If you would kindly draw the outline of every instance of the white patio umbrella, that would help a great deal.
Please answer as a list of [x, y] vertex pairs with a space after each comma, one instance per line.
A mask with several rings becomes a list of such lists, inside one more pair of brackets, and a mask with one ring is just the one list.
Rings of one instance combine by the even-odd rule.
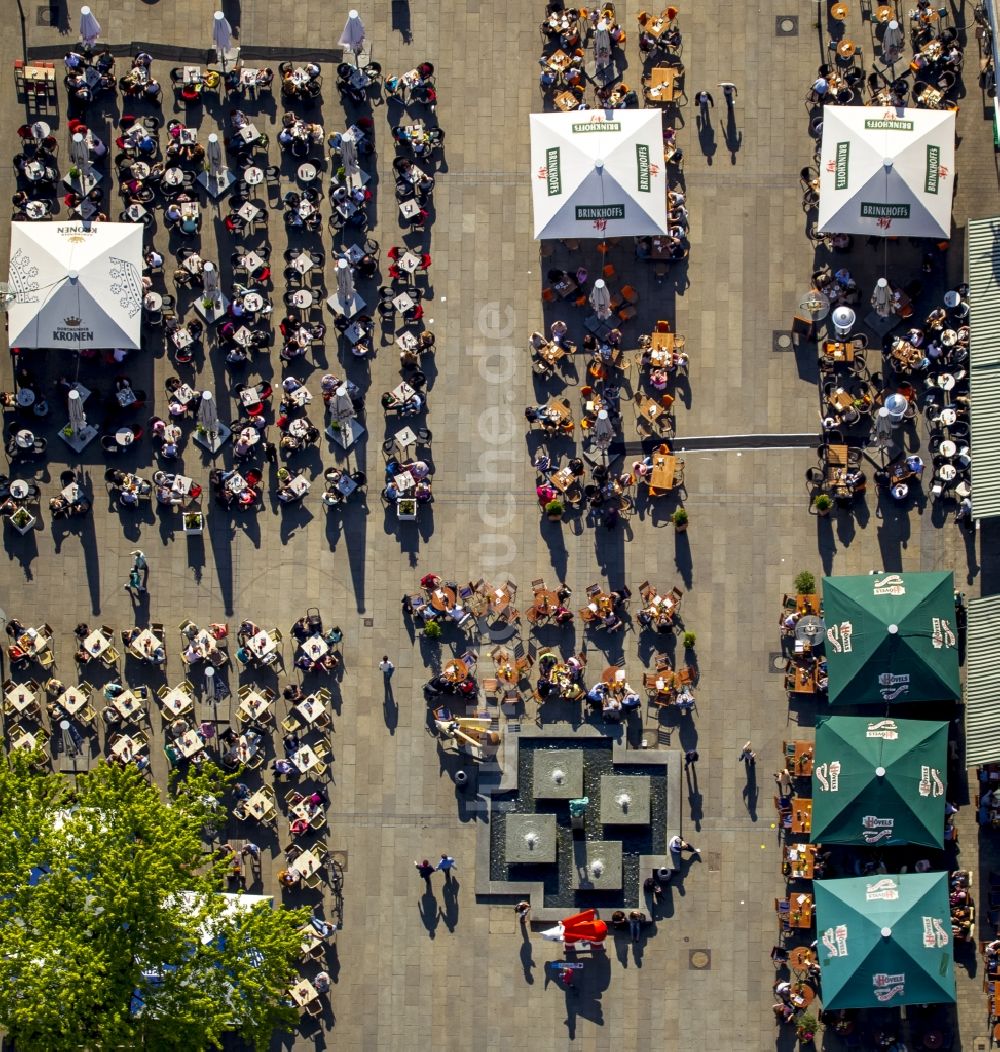
[[598, 67], [604, 67], [611, 63], [611, 40], [606, 22], [602, 20], [598, 23], [596, 28], [594, 41], [595, 56]]
[[611, 297], [605, 281], [602, 279], [597, 279], [594, 283], [589, 299], [590, 304], [593, 308], [598, 318], [602, 320], [608, 318], [611, 314]]
[[345, 172], [345, 176], [349, 179], [359, 175], [359, 171], [357, 146], [351, 133], [343, 135], [340, 147], [341, 159]]
[[200, 425], [210, 432], [218, 432], [219, 428], [219, 422], [216, 403], [211, 392], [207, 390], [202, 391], [201, 401], [198, 411], [198, 421]]
[[356, 417], [356, 410], [349, 396], [346, 384], [341, 384], [336, 390], [333, 398], [329, 404], [329, 411], [331, 419], [342, 423]]
[[356, 65], [359, 64], [359, 55], [363, 48], [366, 38], [366, 31], [357, 10], [350, 10], [347, 21], [338, 42], [339, 46], [351, 51], [355, 55]]
[[641, 109], [597, 110], [534, 114], [530, 116], [531, 141], [530, 174], [534, 211], [534, 235], [536, 239], [622, 237], [667, 234], [665, 166], [663, 162], [662, 117], [656, 108]]
[[898, 236], [950, 238], [955, 156], [955, 113], [949, 110], [846, 106], [830, 106], [824, 112], [820, 172], [819, 231], [825, 233], [851, 233], [885, 237]]
[[877, 281], [875, 289], [871, 298], [871, 303], [879, 317], [886, 318], [890, 316], [893, 312], [893, 301], [891, 292], [886, 278], [881, 278]]
[[222, 157], [222, 152], [217, 133], [212, 133], [208, 136], [206, 153], [210, 174], [214, 175], [218, 175], [223, 168]]
[[73, 389], [68, 392], [68, 409], [69, 425], [72, 431], [75, 435], [79, 435], [86, 427], [87, 423], [81, 398], [78, 390]]
[[82, 6], [80, 13], [80, 25], [79, 29], [80, 39], [83, 44], [88, 47], [92, 47], [102, 32], [102, 28], [94, 15], [93, 15], [89, 6]]
[[353, 299], [355, 295], [355, 289], [350, 266], [348, 260], [343, 258], [338, 261], [337, 268], [337, 284], [339, 297], [342, 304], [346, 307]]

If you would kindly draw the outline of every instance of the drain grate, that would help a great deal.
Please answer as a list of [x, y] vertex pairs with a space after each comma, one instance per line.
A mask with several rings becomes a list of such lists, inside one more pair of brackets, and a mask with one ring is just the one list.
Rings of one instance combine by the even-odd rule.
[[791, 332], [782, 330], [774, 330], [772, 336], [772, 352], [790, 352], [794, 350], [794, 345]]
[[374, 626], [374, 618], [368, 617], [363, 619], [363, 627], [370, 628]]
[[718, 873], [721, 869], [721, 861], [722, 857], [721, 852], [716, 851], [712, 851], [707, 853], [705, 858], [709, 873]]
[[789, 15], [778, 15], [775, 20], [775, 36], [798, 36], [799, 20], [797, 16]]
[[768, 665], [770, 673], [784, 673], [787, 659], [782, 653], [774, 652], [770, 652], [769, 657]]
[[59, 23], [60, 9], [58, 5], [44, 5], [36, 8], [36, 25], [46, 27], [56, 27]]
[[693, 949], [688, 951], [688, 964], [689, 970], [711, 970], [711, 950], [707, 949]]

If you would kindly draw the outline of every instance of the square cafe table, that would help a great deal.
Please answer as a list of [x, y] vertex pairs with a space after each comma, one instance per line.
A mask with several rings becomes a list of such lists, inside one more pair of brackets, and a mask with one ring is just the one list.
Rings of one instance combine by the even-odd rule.
[[[325, 813], [323, 808], [319, 807], [315, 810], [310, 812], [307, 800], [303, 800], [289, 808], [291, 812], [296, 818], [299, 818], [311, 824], [318, 816], [325, 818]], [[308, 746], [302, 746], [299, 751], [309, 748]]]
[[244, 126], [232, 137], [241, 141], [246, 144], [251, 144], [260, 138], [262, 133], [251, 123]]
[[11, 748], [22, 749], [29, 752], [35, 749], [38, 744], [34, 734], [28, 732], [24, 732], [16, 739], [11, 739]]
[[240, 712], [246, 714], [250, 719], [258, 720], [269, 711], [272, 701], [257, 691], [252, 689], [240, 700]]
[[310, 876], [319, 871], [322, 867], [322, 863], [313, 850], [307, 850], [298, 855], [289, 865], [304, 877]]
[[142, 743], [136, 742], [130, 735], [122, 735], [111, 747], [111, 752], [114, 757], [124, 762], [128, 762], [138, 753], [142, 751], [145, 747]]
[[308, 724], [312, 724], [323, 717], [326, 713], [326, 708], [324, 704], [316, 698], [315, 694], [311, 694], [304, 699], [294, 707], [294, 711]]
[[15, 684], [5, 695], [5, 702], [17, 711], [23, 713], [36, 702], [36, 696], [33, 690], [27, 684]]
[[652, 468], [648, 477], [648, 484], [658, 489], [669, 490], [673, 488], [676, 457], [666, 454], [654, 454]]
[[416, 272], [420, 264], [420, 257], [410, 251], [406, 251], [398, 259], [397, 264], [400, 269], [412, 274]]
[[318, 660], [324, 656], [328, 651], [329, 647], [323, 638], [319, 633], [315, 633], [301, 643], [301, 649], [305, 653], [314, 661]]
[[154, 652], [162, 645], [162, 641], [158, 639], [152, 631], [148, 628], [141, 631], [139, 635], [130, 643], [129, 648], [136, 656], [143, 660], [150, 660]]
[[144, 710], [142, 700], [130, 690], [126, 690], [111, 700], [112, 705], [124, 720], [130, 720], [141, 719]]
[[261, 659], [265, 657], [276, 649], [277, 645], [270, 635], [266, 630], [260, 630], [257, 634], [250, 638], [247, 643], [247, 647], [256, 658]]
[[308, 979], [302, 979], [289, 988], [289, 994], [297, 1006], [304, 1008], [309, 1004], [318, 999], [318, 993], [315, 988]]
[[195, 730], [190, 729], [178, 738], [174, 739], [174, 743], [183, 756], [187, 758], [191, 758], [204, 749], [204, 743]]
[[290, 260], [290, 265], [300, 273], [304, 275], [315, 265], [309, 253], [303, 251]]
[[70, 715], [74, 715], [87, 704], [89, 699], [86, 693], [78, 687], [74, 686], [70, 686], [58, 697], [58, 704]]
[[790, 927], [807, 929], [812, 926], [813, 916], [813, 896], [808, 894], [795, 893], [789, 896], [789, 907], [788, 922]]
[[85, 638], [83, 646], [87, 653], [92, 657], [100, 657], [111, 645], [111, 640], [107, 637], [99, 630], [94, 630]]
[[175, 717], [181, 716], [187, 709], [193, 705], [193, 699], [184, 687], [176, 686], [160, 699], [161, 707]]
[[414, 308], [416, 304], [407, 292], [403, 292], [396, 296], [392, 301], [393, 305], [399, 313], [404, 314], [408, 312]]
[[270, 797], [262, 790], [259, 790], [246, 801], [246, 808], [247, 812], [259, 821], [264, 819], [268, 814], [274, 810], [274, 804]]
[[[297, 751], [293, 761], [300, 772], [305, 775], [310, 773], [314, 767], [321, 763], [320, 759], [308, 744], [303, 744]], [[299, 817], [309, 818], [305, 813]]]
[[792, 820], [791, 833], [796, 834], [806, 834], [810, 832], [811, 826], [812, 798], [792, 798]]
[[251, 202], [247, 201], [239, 208], [237, 213], [242, 219], [249, 223], [254, 221], [259, 214], [261, 210]]

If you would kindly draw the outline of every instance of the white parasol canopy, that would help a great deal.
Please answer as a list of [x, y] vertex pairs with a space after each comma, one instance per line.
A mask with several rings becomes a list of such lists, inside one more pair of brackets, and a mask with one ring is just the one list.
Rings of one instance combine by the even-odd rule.
[[130, 223], [54, 221], [50, 222], [12, 222], [8, 287], [13, 298], [8, 306], [8, 333], [10, 346], [24, 348], [66, 347], [101, 349], [139, 349], [142, 300], [142, 224]]
[[949, 110], [843, 106], [828, 106], [824, 111], [820, 174], [819, 231], [884, 236], [950, 238], [954, 164], [955, 114]]
[[534, 211], [534, 235], [536, 239], [651, 235], [667, 233], [665, 166], [663, 160], [662, 119], [659, 109], [638, 109], [531, 114], [531, 163]]
[[339, 46], [351, 51], [357, 57], [363, 49], [366, 38], [366, 31], [357, 10], [350, 10], [347, 21], [338, 42]]
[[91, 48], [101, 34], [102, 29], [96, 17], [93, 15], [89, 6], [82, 6], [80, 13], [80, 20], [79, 33], [81, 42]]

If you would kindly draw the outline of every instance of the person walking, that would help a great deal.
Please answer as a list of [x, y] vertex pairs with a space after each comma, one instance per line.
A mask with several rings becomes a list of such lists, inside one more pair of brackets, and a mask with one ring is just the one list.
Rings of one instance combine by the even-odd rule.
[[711, 94], [706, 90], [696, 93], [695, 100], [699, 107], [699, 115], [703, 123], [708, 124], [710, 120], [709, 108], [714, 108], [714, 100]]
[[531, 907], [530, 902], [526, 900], [523, 900], [514, 905], [515, 913], [522, 925], [526, 924], [529, 916]]
[[699, 849], [691, 845], [677, 834], [675, 834], [668, 843], [668, 849], [671, 853], [679, 855], [685, 850], [693, 854], [700, 854]]
[[684, 763], [684, 768], [685, 772], [699, 760], [699, 755], [696, 749], [690, 749], [685, 752]]
[[134, 565], [129, 572], [127, 581], [123, 586], [123, 590], [130, 592], [141, 592], [145, 591], [140, 572]]
[[723, 89], [724, 98], [726, 103], [727, 109], [733, 109], [738, 92], [735, 84], [731, 82], [721, 82], [719, 86]]
[[451, 870], [456, 867], [455, 859], [445, 853], [442, 853], [435, 869], [444, 872], [446, 881], [451, 882]]
[[756, 761], [756, 755], [752, 748], [752, 743], [749, 739], [744, 745], [738, 757], [738, 762], [742, 762], [749, 767], [754, 766]]
[[248, 841], [241, 850], [241, 854], [243, 857], [250, 856], [255, 860], [259, 860], [261, 856], [261, 848], [255, 843]]
[[380, 670], [383, 674], [386, 680], [390, 679], [394, 671], [395, 667], [393, 663], [389, 658], [388, 655], [384, 655], [378, 666]]
[[420, 861], [414, 861], [414, 865], [418, 873], [424, 880], [428, 887], [430, 886], [430, 879], [436, 868], [426, 859]]
[[129, 553], [133, 558], [133, 568], [137, 573], [141, 575], [142, 581], [139, 591], [146, 591], [146, 582], [148, 578], [149, 569], [147, 560], [142, 550], [136, 549]]

